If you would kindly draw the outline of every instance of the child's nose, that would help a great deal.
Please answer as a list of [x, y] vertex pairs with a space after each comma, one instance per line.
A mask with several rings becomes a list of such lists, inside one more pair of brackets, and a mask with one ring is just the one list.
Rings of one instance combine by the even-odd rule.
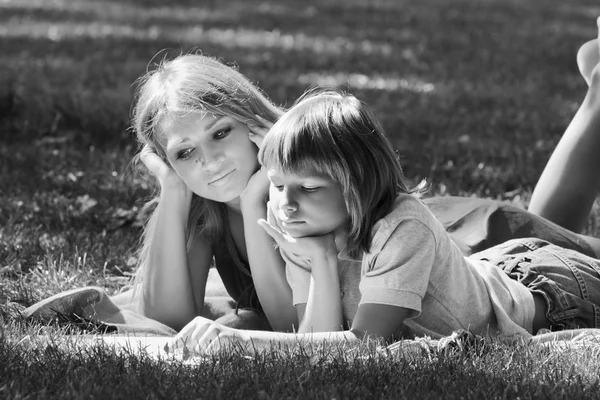
[[282, 194], [282, 197], [280, 205], [281, 209], [288, 215], [298, 210], [298, 204], [294, 198], [293, 193], [292, 194], [290, 190], [284, 190]]

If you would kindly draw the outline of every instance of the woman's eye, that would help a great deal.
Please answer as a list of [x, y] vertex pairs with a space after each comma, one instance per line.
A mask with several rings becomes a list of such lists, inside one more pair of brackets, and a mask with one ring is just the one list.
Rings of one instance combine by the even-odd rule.
[[177, 152], [176, 159], [180, 160], [184, 160], [189, 158], [191, 155], [194, 149], [187, 149]]
[[317, 191], [320, 188], [318, 187], [303, 187], [303, 189], [305, 192], [309, 192], [309, 193]]
[[215, 132], [213, 136], [215, 139], [219, 140], [224, 138], [228, 136], [231, 132], [232, 128], [230, 127], [226, 127]]

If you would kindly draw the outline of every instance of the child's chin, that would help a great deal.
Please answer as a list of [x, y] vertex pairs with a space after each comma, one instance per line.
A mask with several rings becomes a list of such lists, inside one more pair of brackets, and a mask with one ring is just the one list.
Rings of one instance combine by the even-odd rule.
[[288, 228], [285, 230], [287, 234], [288, 235], [293, 238], [300, 238], [313, 236], [317, 235], [307, 230], [299, 229]]
[[298, 238], [311, 237], [324, 235], [325, 233], [315, 231], [303, 230], [302, 229], [292, 230], [291, 229], [286, 231], [286, 233], [290, 236], [294, 238]]

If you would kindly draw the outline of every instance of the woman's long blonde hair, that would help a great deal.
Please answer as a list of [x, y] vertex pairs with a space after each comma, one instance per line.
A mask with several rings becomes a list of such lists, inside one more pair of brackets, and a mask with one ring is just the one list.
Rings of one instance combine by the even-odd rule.
[[[226, 115], [246, 124], [262, 125], [257, 115], [274, 123], [283, 111], [273, 104], [264, 93], [233, 67], [227, 66], [214, 58], [199, 54], [185, 54], [170, 60], [164, 59], [138, 80], [133, 111], [132, 124], [140, 144], [151, 146], [164, 161], [168, 163], [165, 152], [159, 142], [159, 137], [166, 134], [165, 127], [175, 119], [193, 112], [206, 112], [218, 115]], [[224, 204], [202, 198], [194, 194], [192, 198], [187, 226], [187, 244], [188, 250], [197, 234], [201, 234], [214, 239], [222, 233], [226, 209]], [[158, 195], [144, 205], [144, 209], [151, 214], [146, 223], [138, 256], [138, 265], [134, 281], [136, 288], [143, 278], [149, 254], [149, 250], [156, 228]]]

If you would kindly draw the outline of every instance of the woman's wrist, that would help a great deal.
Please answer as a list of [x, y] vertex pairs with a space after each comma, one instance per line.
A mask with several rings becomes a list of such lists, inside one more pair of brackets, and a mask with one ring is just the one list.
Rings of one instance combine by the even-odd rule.
[[176, 214], [185, 221], [187, 221], [190, 209], [192, 193], [189, 189], [172, 188], [168, 190], [161, 189], [159, 200], [159, 206], [165, 210]]
[[260, 218], [266, 217], [267, 213], [267, 202], [265, 196], [253, 196], [247, 195], [245, 196], [240, 196], [240, 205], [241, 211], [244, 216], [248, 215], [252, 215], [253, 218], [257, 216]]

